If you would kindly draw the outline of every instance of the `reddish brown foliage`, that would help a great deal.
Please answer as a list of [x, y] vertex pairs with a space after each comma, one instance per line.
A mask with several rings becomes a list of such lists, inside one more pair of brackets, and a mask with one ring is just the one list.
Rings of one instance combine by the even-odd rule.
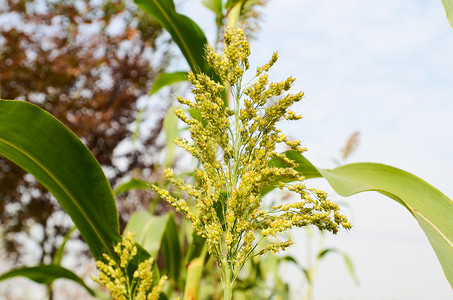
[[[8, 22], [0, 23], [0, 78], [2, 98], [30, 101], [46, 109], [61, 121], [83, 140], [99, 162], [105, 167], [112, 185], [136, 168], [152, 170], [153, 165], [147, 154], [160, 146], [155, 142], [161, 129], [163, 115], [158, 117], [154, 131], [140, 141], [142, 150], [125, 151], [126, 164], [120, 167], [113, 160], [115, 150], [120, 142], [131, 138], [131, 132], [128, 126], [135, 120], [137, 113], [137, 99], [147, 93], [154, 78], [165, 66], [167, 43], [162, 43], [157, 53], [156, 40], [163, 30], [152, 19], [136, 10], [126, 8], [121, 0], [108, 1], [99, 6], [91, 6], [87, 1], [39, 1], [46, 6], [25, 0], [7, 0], [0, 3], [0, 16], [7, 17]], [[16, 232], [26, 232], [30, 225], [37, 223], [42, 225], [44, 236], [38, 240], [43, 249], [40, 262], [47, 260], [54, 254], [57, 239], [68, 230], [67, 225], [60, 224], [49, 226], [49, 220], [60, 207], [46, 190], [22, 170], [10, 162], [0, 158], [0, 221], [6, 231], [5, 243], [9, 253], [16, 253], [18, 246]], [[127, 203], [119, 203], [119, 207], [127, 208]], [[162, 57], [156, 65], [155, 56]], [[141, 203], [134, 203], [134, 209]]]

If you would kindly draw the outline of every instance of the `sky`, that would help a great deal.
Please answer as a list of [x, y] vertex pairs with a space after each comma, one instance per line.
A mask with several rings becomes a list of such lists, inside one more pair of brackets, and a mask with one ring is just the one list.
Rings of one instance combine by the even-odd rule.
[[[306, 155], [317, 166], [326, 168], [335, 167], [333, 159], [339, 157], [340, 150], [353, 131], [360, 131], [360, 146], [347, 162], [379, 162], [403, 169], [420, 177], [436, 187], [448, 196], [453, 198], [453, 117], [453, 30], [447, 21], [441, 1], [393, 0], [372, 1], [284, 0], [270, 0], [263, 12], [262, 28], [252, 43], [252, 67], [267, 61], [275, 50], [279, 50], [280, 58], [270, 76], [275, 81], [291, 76], [297, 78], [293, 90], [306, 92], [303, 101], [295, 106], [295, 111], [303, 115], [303, 119], [296, 125], [282, 129], [301, 141], [309, 150]], [[370, 192], [343, 199], [335, 194], [323, 181], [315, 181], [312, 185], [322, 187], [331, 192], [333, 198], [347, 204], [346, 210], [354, 229], [325, 239], [325, 246], [340, 249], [352, 257], [360, 285], [355, 285], [345, 267], [341, 255], [330, 254], [320, 264], [315, 281], [313, 300], [405, 300], [430, 299], [443, 300], [452, 299], [452, 291], [429, 243], [416, 221], [404, 208], [389, 198]], [[197, 22], [210, 35], [213, 22], [210, 12], [191, 0], [182, 10]], [[303, 264], [310, 260], [306, 254], [309, 248], [304, 231], [295, 231], [296, 244], [291, 251]], [[284, 271], [296, 289], [295, 300], [304, 292], [299, 272], [289, 267]]]

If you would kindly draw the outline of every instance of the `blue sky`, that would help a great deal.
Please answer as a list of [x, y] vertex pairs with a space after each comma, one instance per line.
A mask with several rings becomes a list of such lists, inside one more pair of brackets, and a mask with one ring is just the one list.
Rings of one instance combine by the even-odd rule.
[[[333, 167], [332, 158], [336, 157], [351, 133], [357, 130], [361, 133], [360, 146], [348, 162], [367, 161], [385, 163], [408, 171], [426, 180], [452, 198], [453, 158], [453, 30], [447, 22], [441, 1], [393, 0], [345, 0], [341, 1], [313, 0], [269, 0], [269, 4], [263, 9], [264, 17], [261, 30], [252, 44], [252, 65], [256, 66], [267, 61], [276, 49], [280, 52], [280, 59], [271, 74], [273, 80], [283, 79], [290, 75], [297, 79], [294, 90], [303, 90], [307, 96], [294, 109], [305, 117], [297, 125], [283, 128], [293, 137], [301, 140], [308, 147], [307, 158], [320, 167]], [[354, 285], [339, 256], [331, 255], [322, 262], [315, 281], [314, 300], [409, 300], [427, 299], [446, 300], [452, 298], [452, 292], [432, 249], [419, 226], [406, 210], [391, 200], [370, 192], [344, 199], [331, 194], [334, 198], [350, 204], [347, 212], [354, 227], [351, 231], [327, 238], [325, 247], [335, 247], [349, 254], [354, 262], [360, 286]], [[197, 1], [184, 1], [183, 12], [192, 17], [213, 38], [213, 16]], [[303, 231], [295, 231], [296, 244], [291, 251], [302, 263], [306, 262], [307, 245]], [[288, 267], [285, 273], [291, 280], [297, 293], [303, 291], [300, 274]], [[329, 190], [323, 181], [311, 183]], [[293, 299], [300, 299], [296, 293]]]
[[[379, 1], [271, 0], [263, 11], [262, 29], [252, 44], [252, 65], [258, 65], [268, 60], [274, 50], [279, 50], [281, 58], [271, 74], [275, 81], [290, 75], [296, 77], [295, 90], [303, 90], [307, 96], [294, 108], [305, 117], [297, 125], [285, 129], [291, 136], [301, 139], [308, 148], [307, 156], [319, 167], [333, 167], [332, 157], [337, 157], [349, 135], [357, 129], [361, 134], [360, 146], [348, 162], [365, 161], [385, 163], [408, 171], [426, 180], [451, 198], [453, 194], [453, 117], [453, 30], [448, 23], [440, 0], [432, 1], [386, 0]], [[349, 210], [354, 227], [352, 231], [327, 239], [326, 246], [342, 249], [351, 255], [361, 284], [357, 288], [349, 277], [340, 257], [329, 256], [321, 264], [315, 284], [314, 300], [331, 300], [451, 299], [452, 292], [431, 247], [415, 220], [401, 207], [393, 201], [373, 193], [365, 193], [342, 200], [350, 204]], [[194, 18], [205, 31], [212, 32], [210, 13], [192, 1], [185, 8], [185, 13]], [[304, 262], [306, 249], [303, 232], [295, 232], [296, 244], [292, 251]], [[300, 287], [300, 280], [294, 270], [288, 269], [294, 284]], [[328, 189], [324, 182], [317, 183]]]

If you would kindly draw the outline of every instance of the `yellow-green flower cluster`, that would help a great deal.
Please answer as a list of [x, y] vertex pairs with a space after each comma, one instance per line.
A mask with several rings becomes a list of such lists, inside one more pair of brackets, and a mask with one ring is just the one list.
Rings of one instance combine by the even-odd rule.
[[[179, 118], [188, 125], [191, 140], [177, 139], [175, 142], [200, 161], [200, 166], [195, 173], [195, 185], [190, 185], [174, 175], [170, 168], [165, 171], [166, 178], [178, 188], [194, 198], [196, 210], [191, 209], [185, 199], [172, 197], [166, 190], [153, 186], [157, 194], [169, 202], [192, 222], [195, 232], [206, 239], [209, 253], [215, 257], [224, 272], [224, 280], [231, 282], [226, 276], [232, 276], [233, 281], [245, 261], [251, 257], [255, 249], [260, 254], [277, 252], [291, 245], [291, 241], [279, 241], [275, 239], [290, 228], [314, 225], [321, 229], [336, 233], [340, 227], [351, 228], [347, 219], [339, 213], [339, 207], [328, 200], [323, 191], [307, 189], [301, 182], [305, 179], [296, 169], [298, 165], [284, 154], [276, 152], [277, 145], [282, 144], [299, 153], [306, 151], [299, 141], [291, 141], [276, 126], [280, 120], [285, 119], [289, 121], [301, 119], [288, 107], [302, 99], [304, 93], [288, 94], [295, 78], [290, 77], [281, 82], [269, 82], [268, 71], [278, 59], [278, 54], [274, 53], [270, 61], [257, 69], [255, 82], [243, 87], [242, 82], [244, 72], [249, 68], [248, 57], [250, 53], [249, 45], [242, 30], [227, 28], [225, 35], [224, 52], [222, 56], [214, 52], [213, 48], [208, 45], [206, 53], [207, 60], [225, 84], [216, 83], [206, 74], [190, 74], [188, 78], [193, 87], [193, 100], [177, 97], [178, 101], [199, 114], [189, 118], [181, 108], [176, 113]], [[284, 180], [286, 182], [298, 182], [292, 185], [280, 183], [280, 187], [299, 194], [302, 201], [296, 203], [273, 207], [269, 210], [262, 207], [262, 190], [270, 184]], [[222, 97], [224, 91], [230, 91], [230, 105], [226, 108]], [[281, 161], [285, 167], [277, 167], [271, 161]], [[259, 242], [267, 237], [272, 237], [266, 245]]]
[[161, 277], [158, 283], [153, 288], [153, 278], [152, 267], [154, 260], [150, 258], [142, 262], [138, 265], [138, 269], [134, 272], [132, 280], [129, 280], [127, 271], [130, 261], [137, 255], [137, 248], [135, 245], [133, 233], [129, 232], [114, 248], [115, 253], [119, 256], [119, 262], [106, 254], [103, 254], [105, 261], [97, 261], [96, 265], [99, 271], [98, 278], [92, 277], [94, 281], [109, 290], [112, 300], [157, 300], [167, 279], [166, 276]]

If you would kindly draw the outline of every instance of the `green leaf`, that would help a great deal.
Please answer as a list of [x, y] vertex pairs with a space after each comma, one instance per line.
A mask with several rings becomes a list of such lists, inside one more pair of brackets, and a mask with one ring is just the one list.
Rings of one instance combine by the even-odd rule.
[[169, 32], [173, 40], [178, 46], [186, 59], [191, 69], [195, 73], [201, 71], [211, 77], [212, 72], [210, 67], [204, 57], [205, 53], [205, 47], [207, 43], [207, 39], [203, 32], [195, 22], [186, 16], [183, 15], [176, 12], [175, 5], [173, 0], [133, 0], [139, 7], [152, 16]]
[[[285, 155], [292, 160], [296, 162], [298, 166], [295, 170], [299, 172], [304, 175], [305, 179], [317, 178], [322, 176], [316, 167], [311, 164], [304, 156], [300, 155], [297, 151], [291, 150], [285, 152]], [[261, 193], [264, 195], [268, 193], [277, 187], [279, 182], [288, 182], [292, 181], [284, 177], [280, 177], [273, 181], [269, 185], [262, 189]], [[272, 167], [278, 167], [285, 168], [289, 166], [279, 159], [271, 159], [268, 164]]]
[[149, 189], [149, 185], [150, 183], [140, 179], [136, 178], [133, 178], [128, 181], [122, 184], [115, 188], [114, 193], [114, 195], [118, 195], [125, 192], [135, 189]]
[[96, 259], [100, 259], [105, 251], [114, 258], [113, 246], [119, 239], [119, 224], [117, 211], [111, 188], [100, 166], [88, 149], [74, 134], [61, 123], [47, 112], [36, 106], [26, 102], [0, 100], [0, 154], [18, 165], [31, 174], [52, 193], [72, 219]]
[[183, 300], [187, 300], [198, 299], [198, 295], [200, 284], [202, 273], [207, 252], [207, 249], [204, 243], [200, 249], [199, 247], [199, 252], [197, 256], [190, 260], [187, 266], [187, 275], [184, 289], [184, 293]]
[[354, 265], [349, 255], [343, 252], [341, 253], [345, 264], [350, 274], [350, 275], [356, 284], [359, 285], [359, 281], [356, 275]]
[[[299, 164], [297, 170], [307, 178], [324, 177], [338, 194], [346, 197], [363, 191], [376, 191], [393, 199], [405, 207], [417, 220], [420, 226], [425, 233], [438, 258], [449, 283], [453, 288], [453, 201], [447, 197], [437, 189], [421, 179], [405, 171], [386, 165], [374, 163], [358, 163], [345, 165], [331, 170], [319, 169], [313, 166], [306, 158], [294, 151], [286, 151], [286, 155]], [[278, 160], [271, 160], [269, 165], [287, 167], [284, 163]], [[269, 192], [275, 185], [264, 190], [263, 193]], [[284, 178], [279, 178], [280, 181], [289, 181]]]
[[218, 16], [220, 15], [221, 16], [223, 15], [223, 11], [222, 13], [223, 7], [222, 0], [203, 0], [202, 3], [204, 6], [212, 11]]
[[346, 253], [334, 248], [327, 248], [318, 253], [317, 258], [318, 261], [322, 260], [325, 256], [326, 254], [331, 253], [336, 253], [342, 256], [345, 264], [349, 272], [351, 277], [357, 285], [359, 283], [358, 279], [355, 273], [354, 266], [351, 258]]
[[56, 279], [67, 279], [75, 282], [79, 284], [87, 290], [91, 295], [95, 295], [95, 292], [87, 286], [83, 280], [74, 273], [67, 269], [60, 266], [54, 265], [39, 265], [41, 266], [30, 267], [26, 267], [15, 269], [0, 275], [0, 281], [6, 280], [11, 278], [20, 276], [25, 277], [36, 282], [40, 284], [49, 284], [53, 283]]
[[174, 214], [168, 214], [170, 215], [162, 241], [162, 254], [168, 271], [169, 277], [173, 278], [178, 281], [181, 271], [182, 260], [181, 251], [181, 247], [179, 242], [178, 229], [177, 225], [174, 218]]
[[317, 258], [319, 260], [320, 260], [326, 255], [331, 252], [338, 252], [338, 250], [336, 249], [330, 248], [326, 248], [328, 249], [324, 249], [318, 253]]
[[[205, 34], [193, 20], [183, 15], [176, 12], [175, 5], [173, 0], [133, 0], [139, 7], [153, 17], [169, 32], [172, 37], [173, 41], [177, 44], [190, 67], [193, 73], [204, 73], [216, 82], [221, 82], [220, 78], [213, 70], [205, 58], [205, 48], [208, 44]], [[225, 105], [229, 105], [225, 89], [222, 94]]]
[[135, 241], [143, 247], [152, 257], [156, 258], [159, 250], [161, 246], [162, 239], [164, 235], [168, 222], [170, 218], [171, 214], [161, 215], [163, 216], [157, 216], [153, 215], [146, 211], [141, 211], [133, 214], [130, 219], [126, 227], [125, 232], [135, 232]]
[[154, 94], [159, 91], [163, 87], [171, 85], [178, 82], [187, 81], [188, 72], [186, 71], [177, 71], [179, 72], [167, 73], [163, 73], [158, 76], [154, 82], [154, 83], [149, 93], [149, 97], [150, 96]]
[[443, 5], [447, 16], [447, 18], [451, 26], [453, 27], [453, 0], [442, 0]]
[[73, 234], [77, 227], [74, 226], [68, 231], [64, 237], [62, 244], [60, 246], [55, 254], [53, 259], [52, 264], [56, 265], [60, 265], [64, 254], [64, 250], [67, 242], [70, 238], [72, 234]]
[[166, 135], [166, 156], [164, 161], [164, 165], [168, 167], [172, 165], [174, 160], [174, 156], [176, 148], [176, 144], [174, 143], [174, 139], [178, 138], [178, 118], [175, 113], [177, 107], [172, 105], [168, 111], [163, 123], [163, 128]]
[[139, 244], [153, 257], [157, 259], [159, 251], [161, 248], [167, 270], [170, 276], [171, 277], [177, 280], [181, 270], [181, 264], [182, 260], [177, 227], [173, 214], [170, 213], [165, 215], [158, 216], [150, 214], [148, 211], [140, 211], [132, 215], [126, 227], [125, 232], [131, 231], [135, 233], [135, 241]]
[[445, 274], [451, 286], [453, 286], [453, 201], [435, 188], [421, 179], [409, 173], [399, 169], [382, 164], [370, 163], [356, 163], [342, 166], [332, 170], [320, 170], [321, 173], [327, 180], [337, 193], [343, 196], [348, 196], [365, 191], [377, 191], [393, 199], [407, 208], [416, 219], [428, 238], [441, 264]]

